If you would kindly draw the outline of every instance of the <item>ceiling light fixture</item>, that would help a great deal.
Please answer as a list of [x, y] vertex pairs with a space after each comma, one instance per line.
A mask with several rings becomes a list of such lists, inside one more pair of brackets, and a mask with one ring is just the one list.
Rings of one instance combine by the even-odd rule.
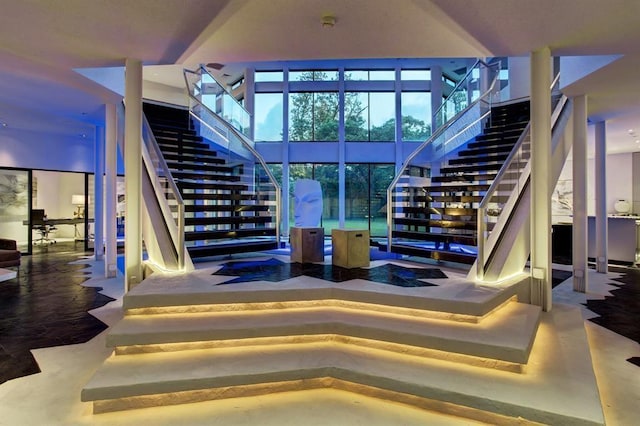
[[336, 21], [336, 17], [331, 14], [327, 14], [322, 16], [321, 21], [322, 28], [333, 28], [335, 25]]

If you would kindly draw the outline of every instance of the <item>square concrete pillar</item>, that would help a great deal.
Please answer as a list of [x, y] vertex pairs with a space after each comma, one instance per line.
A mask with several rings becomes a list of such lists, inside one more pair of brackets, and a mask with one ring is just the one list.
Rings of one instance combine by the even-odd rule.
[[338, 229], [332, 229], [332, 243], [333, 247], [332, 256], [332, 264], [338, 266], [346, 268], [364, 267], [368, 267], [370, 259], [369, 248], [369, 230]]
[[291, 227], [290, 231], [291, 261], [301, 263], [324, 262], [324, 228]]

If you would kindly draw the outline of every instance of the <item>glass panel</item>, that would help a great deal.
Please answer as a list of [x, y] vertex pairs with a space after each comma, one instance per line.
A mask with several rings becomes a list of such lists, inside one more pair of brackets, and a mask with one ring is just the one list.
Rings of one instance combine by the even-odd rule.
[[360, 81], [366, 81], [370, 80], [381, 81], [390, 81], [395, 80], [395, 71], [391, 70], [346, 70], [345, 73], [345, 80]]
[[345, 80], [358, 81], [364, 81], [369, 80], [369, 72], [365, 70], [346, 70], [345, 73]]
[[[95, 182], [93, 174], [87, 174], [88, 182], [87, 189], [88, 197], [86, 201], [86, 213], [85, 215], [88, 219], [88, 233], [84, 234], [88, 237], [85, 239], [85, 247], [89, 250], [93, 250], [95, 243]], [[86, 225], [82, 224], [83, 228]]]
[[386, 237], [387, 233], [387, 205], [386, 192], [395, 175], [395, 165], [372, 164], [370, 167], [370, 184], [369, 188], [370, 204], [370, 235], [373, 237]]
[[337, 93], [314, 93], [314, 141], [338, 141], [339, 104], [339, 98]]
[[334, 70], [307, 70], [303, 71], [289, 71], [289, 81], [337, 81], [339, 76], [338, 71]]
[[405, 81], [408, 80], [430, 80], [431, 78], [430, 69], [412, 70], [406, 70], [402, 69], [401, 72], [401, 80]]
[[282, 141], [283, 123], [283, 93], [255, 93], [255, 109], [254, 113], [255, 127], [255, 141]]
[[29, 196], [30, 192], [29, 183], [29, 171], [13, 170], [0, 170], [0, 238], [15, 240], [20, 251], [28, 252], [29, 229], [28, 225], [29, 215]]
[[289, 100], [289, 139], [293, 141], [338, 141], [338, 94], [334, 92], [302, 92], [300, 93], [291, 93]]
[[293, 227], [295, 224], [294, 212], [295, 206], [295, 200], [293, 195], [295, 187], [295, 182], [299, 179], [313, 179], [313, 164], [289, 164], [289, 177], [288, 194], [284, 195], [289, 197], [289, 227]]
[[283, 82], [283, 71], [256, 71], [254, 77], [254, 82]]
[[395, 79], [395, 71], [393, 70], [373, 70], [369, 72], [369, 80], [386, 81], [396, 80]]
[[347, 92], [345, 95], [345, 103], [344, 107], [345, 115], [345, 141], [367, 141], [369, 137], [369, 93], [365, 92]]
[[427, 139], [431, 133], [431, 96], [430, 92], [403, 92], [401, 96], [402, 126], [403, 141], [423, 141]]
[[370, 93], [370, 141], [385, 141], [390, 142], [395, 141], [395, 93], [391, 92], [378, 92], [374, 93]]
[[289, 139], [292, 141], [309, 141], [313, 140], [313, 101], [314, 94], [309, 92], [303, 93], [291, 93], [289, 96]]
[[391, 92], [347, 92], [345, 95], [345, 141], [395, 141], [395, 94]]
[[331, 236], [331, 230], [338, 227], [338, 164], [315, 164], [313, 169], [314, 175], [314, 179], [320, 182], [323, 194], [323, 202], [322, 225], [326, 236]]
[[214, 77], [204, 70], [204, 68], [200, 68], [197, 72], [185, 71], [189, 92], [195, 99], [199, 101], [210, 110], [223, 118], [239, 131], [245, 135], [250, 134], [250, 115], [244, 108], [239, 101], [226, 91], [224, 87], [217, 82]]
[[369, 229], [369, 220], [370, 216], [369, 201], [369, 164], [345, 164], [345, 227], [353, 229]]

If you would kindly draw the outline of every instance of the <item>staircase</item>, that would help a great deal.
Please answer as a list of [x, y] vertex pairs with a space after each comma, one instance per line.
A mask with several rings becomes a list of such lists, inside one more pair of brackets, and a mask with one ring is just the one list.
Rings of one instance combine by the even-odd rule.
[[[230, 277], [212, 274], [212, 268], [183, 275], [154, 274], [123, 296], [124, 319], [110, 329], [105, 341], [114, 351], [83, 389], [81, 400], [92, 403], [96, 413], [324, 388], [333, 388], [479, 420], [489, 424], [602, 424], [598, 419], [599, 402], [580, 310], [546, 320], [539, 307], [516, 301], [528, 280], [513, 280], [498, 288], [479, 288], [460, 279], [442, 286], [407, 289], [365, 281], [338, 284], [320, 280], [280, 282], [254, 282], [220, 286]], [[568, 345], [556, 345], [555, 341], [570, 341]], [[560, 335], [550, 334], [556, 326]]]
[[216, 150], [192, 129], [188, 110], [148, 103], [143, 104], [144, 113], [185, 204], [185, 240], [190, 257], [195, 258], [244, 252], [262, 251], [277, 248], [274, 207], [270, 201], [273, 194], [266, 191], [260, 191], [261, 178], [254, 176], [252, 163], [236, 157], [222, 149]]
[[420, 179], [425, 183], [419, 186], [409, 185], [403, 195], [396, 195], [395, 199], [400, 205], [395, 211], [392, 224], [392, 252], [466, 264], [473, 264], [476, 256], [475, 248], [477, 243], [477, 216], [476, 209], [529, 121], [529, 101], [494, 107], [491, 111], [490, 120], [484, 131], [446, 162], [445, 166], [439, 169], [439, 174], [428, 179]]

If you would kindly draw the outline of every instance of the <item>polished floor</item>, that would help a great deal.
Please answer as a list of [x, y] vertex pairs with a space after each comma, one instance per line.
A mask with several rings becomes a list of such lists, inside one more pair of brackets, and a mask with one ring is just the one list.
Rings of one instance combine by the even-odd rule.
[[84, 253], [76, 251], [83, 244], [71, 242], [34, 247], [33, 256], [23, 256], [17, 278], [0, 283], [0, 378], [0, 383], [18, 377], [41, 372], [32, 354], [31, 349], [85, 343], [107, 328], [105, 324], [87, 312], [115, 300], [100, 293], [100, 288], [85, 287], [81, 284], [89, 279], [87, 264], [70, 264]]
[[[300, 393], [294, 406], [283, 406], [281, 400], [267, 397], [238, 399], [197, 404], [165, 410], [161, 408], [97, 416], [91, 415], [89, 404], [79, 402], [79, 391], [94, 371], [111, 352], [105, 348], [103, 330], [121, 317], [122, 278], [104, 280], [100, 263], [84, 258], [88, 255], [73, 245], [52, 246], [23, 259], [19, 277], [0, 284], [2, 312], [0, 342], [3, 351], [0, 360], [0, 376], [5, 383], [0, 385], [0, 425], [45, 424], [58, 425], [81, 424], [139, 424], [143, 421], [154, 424], [231, 424], [236, 425], [269, 424], [306, 424], [382, 425], [411, 424], [477, 424], [471, 421], [452, 418], [342, 392], [316, 392]], [[611, 268], [611, 274], [590, 274], [591, 289], [587, 295], [571, 292], [571, 281], [558, 282], [571, 274], [560, 267], [555, 275], [554, 303], [582, 304], [596, 374], [608, 425], [636, 425], [640, 395], [640, 372], [638, 368], [640, 319], [640, 270], [633, 268]], [[416, 277], [411, 268], [396, 270], [387, 267], [380, 277], [396, 276], [411, 282], [428, 282], [428, 276]], [[266, 261], [265, 275], [273, 276], [275, 281], [301, 271]], [[239, 271], [250, 263], [244, 260], [227, 262], [227, 274], [237, 276]], [[310, 412], [319, 415], [315, 420], [305, 418]], [[333, 277], [322, 268], [322, 277]], [[243, 276], [245, 280], [257, 279], [253, 276]]]

